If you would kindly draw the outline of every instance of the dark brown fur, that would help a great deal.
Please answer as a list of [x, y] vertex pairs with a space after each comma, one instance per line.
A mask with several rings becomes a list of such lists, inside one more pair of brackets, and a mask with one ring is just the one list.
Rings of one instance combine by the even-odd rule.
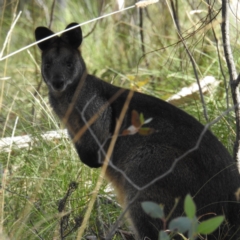
[[[101, 167], [105, 155], [100, 150], [100, 144], [107, 151], [116, 123], [130, 90], [125, 90], [114, 102], [108, 102], [121, 88], [113, 86], [91, 75], [87, 74], [85, 64], [78, 49], [82, 41], [81, 29], [78, 27], [73, 30], [66, 32], [59, 37], [55, 37], [38, 44], [42, 52], [42, 75], [49, 89], [49, 100], [54, 111], [66, 124], [70, 135], [73, 139], [91, 117], [105, 104], [108, 104], [104, 111], [100, 113], [97, 119], [91, 126], [91, 133], [89, 129], [74, 143], [81, 161], [91, 167]], [[140, 205], [142, 201], [151, 201], [164, 204], [166, 216], [173, 208], [176, 197], [181, 199], [175, 210], [171, 218], [182, 215], [183, 211], [183, 198], [189, 193], [193, 196], [198, 210], [197, 215], [201, 216], [210, 213], [218, 215], [224, 214], [231, 227], [225, 239], [229, 239], [236, 232], [234, 239], [240, 238], [240, 208], [234, 194], [240, 186], [240, 179], [236, 164], [224, 147], [211, 132], [207, 131], [204, 135], [199, 148], [178, 162], [173, 172], [155, 183], [145, 190], [140, 192], [138, 198], [130, 207], [128, 214], [136, 233], [136, 239], [143, 239], [147, 237], [153, 240], [158, 240], [158, 231], [163, 227], [161, 221], [152, 219], [144, 213]], [[139, 113], [143, 113], [145, 119], [154, 118], [147, 126], [156, 129], [155, 133], [146, 136], [142, 136], [138, 134], [130, 135], [118, 138], [111, 157], [111, 163], [126, 174], [130, 180], [141, 188], [170, 169], [176, 158], [195, 146], [204, 128], [200, 123], [188, 114], [164, 101], [135, 91], [122, 124], [121, 131], [131, 126], [131, 113], [133, 109]], [[129, 183], [121, 173], [109, 165], [106, 175], [116, 189], [121, 205], [126, 206], [135, 197], [138, 191]], [[36, 29], [36, 39], [40, 40], [54, 33], [45, 27], [40, 27]], [[207, 239], [216, 239], [220, 236], [219, 229]], [[76, 93], [79, 84], [83, 84], [80, 91]], [[77, 25], [73, 22], [67, 28]], [[69, 112], [72, 103], [73, 109]], [[72, 99], [75, 94], [76, 99]]]

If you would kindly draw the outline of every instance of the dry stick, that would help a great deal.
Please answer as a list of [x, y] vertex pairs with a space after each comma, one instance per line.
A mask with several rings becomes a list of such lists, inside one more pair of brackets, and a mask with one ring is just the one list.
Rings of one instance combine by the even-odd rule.
[[[75, 181], [71, 181], [69, 185], [66, 193], [64, 197], [59, 201], [58, 205], [58, 209], [59, 213], [64, 213], [67, 201], [75, 190], [77, 189], [78, 185]], [[66, 232], [69, 220], [70, 214], [71, 213], [69, 213], [60, 218], [60, 226], [59, 233], [61, 237], [61, 239], [63, 239], [67, 236], [69, 232], [67, 234]]]
[[30, 224], [32, 225], [34, 233], [36, 234], [39, 239], [43, 240], [45, 239], [41, 237], [38, 230], [37, 231], [37, 227], [36, 229], [33, 222], [31, 221], [33, 220], [30, 220]]
[[143, 10], [141, 7], [139, 10], [139, 21], [140, 35], [141, 47], [142, 51], [142, 55], [145, 55], [144, 61], [145, 60], [146, 67], [149, 67], [148, 59], [147, 58], [145, 48], [144, 36], [143, 27]]
[[207, 111], [205, 102], [202, 91], [198, 75], [198, 73], [196, 68], [196, 64], [194, 59], [185, 42], [184, 38], [183, 38], [176, 20], [174, 17], [173, 11], [171, 9], [169, 5], [168, 1], [166, 1], [167, 4], [172, 18], [178, 34], [181, 41], [190, 59], [190, 61], [192, 65], [197, 82], [199, 88], [199, 92], [202, 104], [204, 116], [207, 122], [209, 121]]
[[[219, 65], [221, 74], [222, 74], [224, 80], [224, 84], [226, 95], [226, 103], [228, 109], [229, 107], [229, 101], [228, 88], [229, 86], [227, 82], [226, 75], [225, 75], [222, 63], [220, 51], [219, 45], [219, 41], [215, 31], [214, 28], [213, 24], [212, 23], [212, 19], [210, 20], [211, 22], [211, 27], [213, 35], [213, 37], [215, 41], [216, 47], [218, 58]], [[209, 9], [210, 13], [208, 14], [210, 14], [210, 18], [212, 18], [211, 9]]]
[[214, 15], [212, 18], [212, 7], [210, 5], [210, 0], [207, 0], [208, 5], [209, 5], [208, 9], [210, 18], [210, 22], [213, 35], [213, 36], [216, 46], [218, 58], [219, 68], [220, 66], [220, 71], [223, 77], [224, 81], [224, 85], [226, 92], [227, 104], [227, 108], [229, 108], [228, 91], [228, 85], [225, 73], [224, 72], [223, 66], [222, 64], [220, 51], [219, 46], [219, 42], [218, 38], [214, 29], [213, 22], [213, 21], [215, 17]]
[[51, 8], [50, 19], [48, 27], [49, 28], [51, 29], [51, 26], [53, 21], [53, 17], [55, 6], [56, 0], [53, 0]]
[[[228, 110], [229, 108], [229, 83], [227, 82], [226, 75], [224, 71], [224, 70], [221, 58], [219, 42], [218, 38], [214, 29], [213, 23], [214, 15], [212, 18], [212, 7], [214, 7], [210, 5], [210, 0], [207, 0], [208, 6], [208, 10], [210, 18], [211, 27], [213, 35], [213, 39], [214, 37], [217, 52], [218, 60], [220, 71], [224, 80], [224, 85], [226, 96], [226, 106]], [[230, 131], [230, 127], [229, 120], [230, 122], [230, 117], [228, 114], [227, 119], [227, 126], [228, 132]]]
[[[91, 35], [94, 31], [97, 25], [98, 21], [96, 21], [94, 25], [90, 31], [84, 36], [82, 37], [85, 38], [86, 38]], [[103, 9], [104, 1], [104, 0], [101, 2], [100, 12], [99, 10], [99, 16], [101, 16], [104, 8]]]
[[235, 110], [236, 132], [236, 140], [235, 140], [233, 152], [234, 152], [234, 158], [237, 163], [238, 163], [238, 168], [240, 172], [240, 165], [239, 167], [240, 159], [240, 149], [239, 147], [240, 141], [240, 98], [239, 88], [240, 74], [238, 77], [233, 57], [230, 43], [229, 28], [229, 21], [228, 0], [224, 0], [226, 1], [222, 1], [222, 25], [221, 25], [223, 44], [224, 52], [226, 60], [230, 78], [230, 83], [233, 102], [233, 103], [236, 107]]
[[124, 118], [129, 105], [131, 99], [134, 93], [133, 91], [130, 91], [125, 102], [123, 107], [119, 118], [117, 121], [115, 130], [106, 155], [101, 171], [100, 175], [97, 182], [95, 189], [94, 189], [92, 197], [88, 206], [88, 208], [83, 220], [82, 224], [80, 228], [77, 236], [77, 240], [80, 240], [86, 227], [88, 221], [96, 199], [98, 193], [103, 181], [104, 176], [105, 176], [106, 169], [107, 169], [110, 157], [112, 154], [118, 135], [122, 122]]
[[[170, 2], [172, 10], [173, 16], [175, 22], [175, 26], [176, 25], [179, 32], [181, 32], [180, 27], [178, 15], [178, 6], [176, 6], [176, 9], [173, 1], [174, 0], [170, 0]], [[176, 5], [177, 3], [178, 0], [176, 1]]]

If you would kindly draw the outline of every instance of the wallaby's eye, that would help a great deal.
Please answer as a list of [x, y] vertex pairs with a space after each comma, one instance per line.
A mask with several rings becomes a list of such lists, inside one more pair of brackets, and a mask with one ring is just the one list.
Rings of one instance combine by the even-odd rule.
[[49, 69], [50, 67], [50, 63], [45, 63], [44, 66], [45, 69]]
[[68, 68], [72, 68], [73, 67], [73, 63], [71, 62], [67, 62], [67, 64], [66, 64]]

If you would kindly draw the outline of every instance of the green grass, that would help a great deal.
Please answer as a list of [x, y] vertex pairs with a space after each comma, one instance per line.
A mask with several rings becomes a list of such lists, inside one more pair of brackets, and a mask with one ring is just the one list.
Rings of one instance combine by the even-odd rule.
[[[57, 118], [53, 115], [48, 102], [46, 86], [41, 82], [40, 69], [40, 53], [36, 46], [0, 62], [0, 78], [11, 77], [7, 80], [0, 80], [0, 137], [31, 135], [38, 139], [31, 147], [24, 149], [14, 149], [9, 153], [1, 152], [0, 157], [0, 165], [2, 184], [5, 188], [0, 190], [0, 205], [4, 222], [0, 223], [6, 239], [58, 239], [61, 217], [58, 209], [60, 200], [65, 197], [70, 183], [74, 181], [78, 183], [78, 187], [67, 200], [64, 212], [70, 213], [65, 233], [68, 234], [75, 225], [74, 217], [79, 220], [83, 218], [99, 175], [99, 170], [86, 168], [80, 161], [69, 139], [62, 139], [51, 142], [41, 139], [40, 134], [46, 131], [58, 129], [62, 127]], [[130, 87], [144, 85], [136, 89], [148, 94], [165, 99], [178, 92], [183, 87], [187, 86], [196, 81], [189, 58], [175, 31], [172, 20], [167, 7], [164, 3], [149, 6], [143, 13], [144, 19], [145, 52], [149, 54], [142, 58], [141, 44], [138, 25], [139, 21], [136, 9], [103, 19], [98, 22], [92, 34], [85, 38], [82, 47], [82, 53], [90, 72], [107, 81], [119, 86]], [[209, 25], [205, 24], [205, 28], [197, 31], [208, 8], [204, 4], [200, 4], [198, 8], [206, 10], [198, 15], [187, 15], [191, 7], [184, 1], [179, 2], [179, 18], [185, 40], [195, 59], [200, 78], [207, 75], [215, 76], [221, 83], [217, 90], [205, 96], [206, 105], [210, 121], [226, 110], [226, 96], [214, 39]], [[34, 29], [41, 25], [47, 26], [51, 10], [51, 1], [42, 8], [33, 1], [23, 6], [24, 10], [12, 33], [4, 54], [5, 55], [26, 46], [34, 41]], [[107, 193], [107, 182], [101, 188], [85, 234], [100, 236], [104, 231], [111, 227], [119, 215], [121, 210], [116, 204], [115, 195]], [[99, 4], [86, 1], [69, 1], [64, 10], [55, 8], [52, 26], [53, 31], [60, 31], [70, 22], [83, 22], [98, 16], [100, 8]], [[229, 116], [225, 116], [211, 128], [214, 133], [231, 153], [235, 135], [234, 116], [232, 112]], [[0, 46], [2, 46], [13, 19], [15, 12], [16, 2], [11, 2], [6, 7], [1, 9]], [[179, 106], [205, 124], [201, 103], [198, 99]], [[115, 1], [107, 0], [102, 8], [102, 15], [116, 10]], [[85, 36], [91, 30], [95, 23], [91, 23], [82, 27]], [[215, 22], [214, 28], [220, 39], [220, 24]], [[76, 239], [77, 230], [68, 235], [67, 239]], [[227, 73], [226, 67], [222, 59], [225, 73]], [[13, 128], [18, 117], [16, 129]], [[119, 235], [113, 239], [122, 239]], [[129, 230], [125, 225], [123, 229]], [[216, 10], [220, 7], [215, 5]]]

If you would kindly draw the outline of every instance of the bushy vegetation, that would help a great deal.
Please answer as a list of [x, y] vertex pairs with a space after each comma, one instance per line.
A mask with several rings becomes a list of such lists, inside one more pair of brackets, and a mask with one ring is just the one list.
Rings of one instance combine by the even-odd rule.
[[[53, 114], [48, 104], [47, 89], [40, 76], [40, 54], [36, 45], [0, 62], [0, 137], [31, 135], [36, 139], [29, 147], [20, 149], [16, 146], [9, 152], [0, 151], [0, 164], [1, 187], [0, 194], [0, 238], [7, 239], [59, 239], [59, 232], [68, 239], [76, 239], [77, 230], [80, 225], [98, 178], [99, 171], [87, 168], [80, 162], [70, 140], [63, 138], [51, 142], [41, 138], [41, 133], [62, 128], [58, 120]], [[85, 38], [82, 47], [82, 53], [88, 67], [88, 71], [113, 84], [137, 90], [166, 100], [184, 87], [188, 86], [197, 80], [189, 57], [173, 22], [169, 7], [174, 6], [184, 42], [193, 56], [200, 79], [206, 76], [213, 76], [221, 82], [218, 87], [204, 96], [210, 122], [231, 106], [231, 98], [228, 88], [228, 75], [223, 53], [220, 30], [221, 17], [220, 13], [221, 5], [210, 0], [211, 10], [205, 1], [195, 1], [178, 0], [174, 1], [161, 1], [142, 10], [134, 8], [82, 26]], [[6, 40], [3, 56], [34, 42], [34, 30], [38, 25], [49, 26], [56, 32], [63, 30], [69, 22], [83, 22], [117, 10], [117, 4], [115, 0], [88, 1], [54, 1], [11, 1], [3, 0], [0, 6], [0, 45], [2, 50]], [[110, 187], [105, 182], [101, 188], [85, 234], [101, 237], [114, 223], [120, 211]], [[235, 137], [234, 118], [231, 112], [210, 128], [231, 153]], [[178, 106], [193, 115], [204, 124], [207, 124], [200, 99], [196, 97]], [[234, 48], [234, 57], [238, 61], [239, 52], [237, 48], [237, 34], [236, 29], [231, 37]], [[20, 10], [22, 12], [7, 40], [8, 32]], [[125, 1], [130, 7], [136, 1]], [[122, 239], [120, 232], [114, 239]], [[129, 229], [121, 225], [119, 229]]]

